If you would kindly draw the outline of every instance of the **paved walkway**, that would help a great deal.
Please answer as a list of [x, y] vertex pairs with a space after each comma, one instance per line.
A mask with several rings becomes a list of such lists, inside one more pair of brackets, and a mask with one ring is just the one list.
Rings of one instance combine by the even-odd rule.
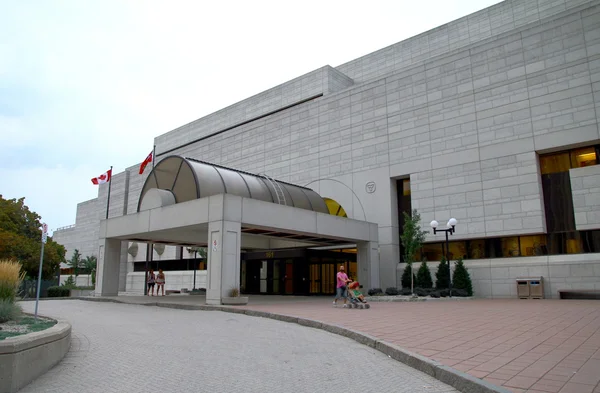
[[[262, 318], [212, 311], [191, 311], [110, 303], [100, 303], [71, 300], [47, 300], [40, 303], [40, 314], [68, 319], [72, 324], [72, 348], [61, 363], [20, 391], [21, 393], [40, 392], [184, 392], [374, 392], [456, 392], [456, 390], [373, 349], [341, 336], [303, 326]], [[35, 302], [22, 302], [23, 308], [30, 313], [34, 310]]]
[[[351, 310], [332, 307], [330, 299], [315, 297], [296, 297], [252, 296], [247, 308], [313, 319], [343, 326], [366, 333], [384, 340], [515, 392], [600, 393], [600, 301], [594, 300], [442, 300], [422, 302], [386, 303], [373, 303], [370, 310]], [[164, 297], [120, 297], [121, 300], [137, 302], [155, 302], [204, 303], [204, 299], [193, 296], [169, 296]]]
[[253, 303], [249, 308], [304, 317], [341, 325], [364, 332], [409, 350], [434, 359], [442, 363], [516, 392], [600, 393], [600, 301], [537, 300], [474, 300], [436, 301], [401, 303], [373, 303], [370, 310], [332, 309], [331, 303], [323, 299], [307, 302], [255, 301], [252, 297]]

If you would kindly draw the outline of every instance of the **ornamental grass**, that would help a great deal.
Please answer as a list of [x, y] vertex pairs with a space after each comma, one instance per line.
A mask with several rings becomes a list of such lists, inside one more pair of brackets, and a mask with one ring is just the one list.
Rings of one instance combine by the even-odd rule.
[[26, 273], [21, 271], [22, 265], [15, 261], [9, 260], [0, 260], [0, 300], [6, 300], [14, 303], [18, 289]]

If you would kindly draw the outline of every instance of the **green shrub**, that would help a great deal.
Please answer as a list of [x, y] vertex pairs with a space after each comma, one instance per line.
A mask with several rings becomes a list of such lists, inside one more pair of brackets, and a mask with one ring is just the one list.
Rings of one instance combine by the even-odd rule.
[[385, 294], [391, 296], [395, 296], [399, 294], [399, 292], [397, 288], [393, 287], [389, 287], [385, 289]]
[[[401, 279], [401, 284], [403, 288], [406, 288], [411, 289], [411, 267], [412, 263], [406, 263]], [[413, 272], [413, 276], [414, 286], [416, 286], [417, 279], [416, 274], [415, 276]]]
[[70, 288], [68, 288], [63, 285], [64, 286], [53, 286], [48, 288], [48, 297], [69, 297], [70, 295]]
[[381, 288], [373, 288], [368, 290], [368, 295], [371, 296], [375, 296], [382, 295], [384, 294]]
[[453, 279], [453, 288], [465, 290], [468, 296], [473, 296], [473, 292], [471, 279], [467, 269], [464, 265], [462, 258], [460, 258], [457, 262], [456, 266], [454, 270]]
[[422, 288], [432, 288], [433, 284], [431, 274], [426, 261], [423, 261], [419, 267], [416, 279], [416, 286]]
[[414, 289], [414, 294], [416, 294], [418, 296], [429, 296], [434, 290], [431, 288], [421, 288], [419, 287]]
[[75, 289], [76, 287], [76, 283], [72, 275], [70, 275], [67, 279], [62, 285], [64, 287], [70, 289]]
[[400, 294], [404, 296], [408, 296], [412, 295], [412, 292], [410, 288], [403, 288], [400, 292]]
[[447, 289], [449, 284], [449, 276], [448, 265], [446, 262], [445, 258], [442, 258], [438, 267], [436, 274], [436, 287], [438, 290]]
[[454, 289], [453, 287], [452, 292], [452, 296], [457, 297], [467, 297], [469, 296], [467, 290], [463, 289]]
[[21, 315], [22, 311], [21, 307], [13, 302], [4, 298], [3, 300], [0, 300], [0, 323], [2, 323], [17, 319]]

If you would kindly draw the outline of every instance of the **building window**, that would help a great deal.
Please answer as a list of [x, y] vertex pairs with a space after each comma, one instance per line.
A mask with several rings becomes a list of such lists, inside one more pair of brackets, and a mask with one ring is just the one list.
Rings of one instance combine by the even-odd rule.
[[[411, 198], [411, 192], [410, 179], [400, 179], [396, 181], [397, 193], [398, 218], [399, 226], [399, 235], [402, 236], [402, 234], [405, 222], [404, 215], [403, 213], [412, 214]], [[400, 260], [403, 260], [405, 252], [400, 239]], [[419, 260], [416, 255], [414, 260]]]
[[569, 172], [569, 169], [589, 166], [598, 164], [598, 154], [599, 146], [591, 146], [589, 147], [581, 148], [555, 153], [540, 155], [540, 170], [542, 175], [565, 172]]
[[546, 241], [546, 235], [535, 235], [533, 236], [521, 236], [519, 240], [520, 246], [520, 256], [536, 256], [547, 255], [548, 251]]
[[595, 147], [586, 147], [588, 148], [577, 149], [571, 151], [571, 168], [577, 168], [595, 165], [598, 163], [597, 156], [597, 152]]
[[568, 152], [564, 152], [562, 153], [545, 155], [540, 157], [540, 166], [541, 174], [543, 175], [555, 173], [568, 172], [569, 169], [571, 169], [570, 156]]
[[[475, 239], [464, 241], [449, 241], [449, 256], [452, 261], [460, 258], [467, 259], [505, 258], [535, 256], [575, 254], [584, 253], [600, 253], [600, 230], [580, 231], [549, 234], [514, 236], [498, 238]], [[424, 243], [415, 260], [440, 261], [445, 254], [445, 242], [437, 242], [433, 243]]]

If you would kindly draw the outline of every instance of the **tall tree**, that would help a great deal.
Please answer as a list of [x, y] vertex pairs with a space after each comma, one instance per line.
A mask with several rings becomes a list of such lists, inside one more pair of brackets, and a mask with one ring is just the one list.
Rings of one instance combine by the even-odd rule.
[[[0, 259], [13, 259], [21, 262], [28, 278], [37, 278], [38, 272], [41, 247], [41, 227], [40, 216], [28, 208], [25, 204], [25, 198], [15, 199], [5, 199], [0, 193]], [[44, 250], [44, 262], [42, 272], [43, 278], [48, 279], [54, 276], [65, 256], [65, 248], [48, 237]]]
[[416, 209], [413, 209], [412, 216], [403, 211], [404, 219], [404, 224], [401, 239], [404, 251], [404, 263], [410, 263], [414, 262], [417, 251], [421, 248], [426, 236], [427, 231], [421, 230], [420, 221], [421, 219], [419, 214]]
[[82, 268], [86, 275], [87, 274], [91, 274], [94, 269], [95, 271], [97, 264], [97, 257], [93, 255], [84, 258], [81, 263]]
[[79, 269], [82, 268], [82, 262], [81, 255], [78, 249], [74, 249], [74, 250], [73, 254], [71, 258], [67, 263], [73, 270], [74, 275], [77, 277], [79, 273]]

